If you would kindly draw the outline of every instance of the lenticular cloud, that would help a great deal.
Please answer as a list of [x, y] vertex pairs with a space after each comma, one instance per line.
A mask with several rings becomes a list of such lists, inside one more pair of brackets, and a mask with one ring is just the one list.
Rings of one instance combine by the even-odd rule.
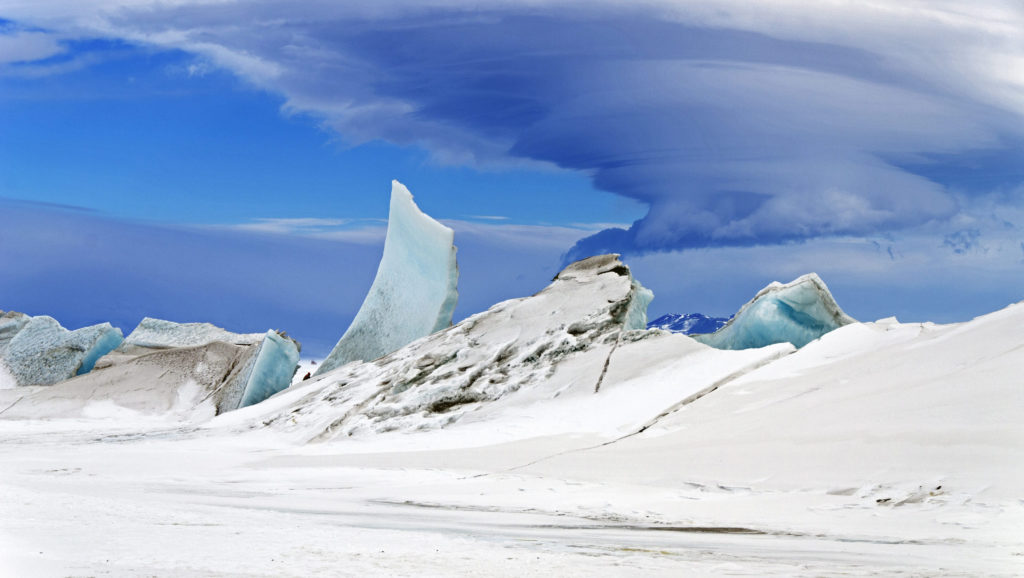
[[539, 8], [496, 3], [304, 3], [268, 1], [253, 5], [179, 3], [144, 7], [77, 4], [57, 21], [45, 10], [26, 5], [10, 9], [10, 17], [79, 34], [98, 34], [194, 53], [202, 65], [226, 68], [254, 85], [284, 95], [288, 111], [313, 114], [352, 143], [378, 139], [425, 148], [441, 161], [474, 164], [537, 162], [589, 173], [598, 188], [648, 203], [650, 212], [627, 229], [610, 229], [578, 243], [566, 260], [612, 250], [638, 252], [695, 247], [760, 245], [829, 236], [881, 234], [955, 216], [960, 209], [941, 178], [921, 168], [940, 159], [981, 150], [1011, 149], [1023, 137], [1024, 95], [1018, 76], [1006, 73], [1024, 64], [1019, 32], [1024, 26], [1024, 10], [993, 1], [947, 11], [931, 2], [904, 2], [899, 12], [877, 5], [808, 6], [778, 2], [744, 3], [720, 0], [623, 5], [601, 2], [567, 7], [556, 1]]

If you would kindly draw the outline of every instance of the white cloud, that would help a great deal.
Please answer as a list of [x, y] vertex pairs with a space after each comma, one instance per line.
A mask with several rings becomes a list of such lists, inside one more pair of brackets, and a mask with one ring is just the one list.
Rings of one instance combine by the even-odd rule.
[[17, 31], [11, 34], [0, 33], [0, 65], [15, 63], [24, 63], [46, 59], [63, 53], [64, 49], [60, 44], [58, 38], [50, 34], [39, 32]]

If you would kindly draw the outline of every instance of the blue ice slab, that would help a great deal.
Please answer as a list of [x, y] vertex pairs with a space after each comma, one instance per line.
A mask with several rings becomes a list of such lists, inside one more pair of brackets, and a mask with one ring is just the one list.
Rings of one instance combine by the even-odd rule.
[[732, 350], [765, 347], [772, 344], [788, 342], [799, 348], [833, 330], [856, 321], [841, 310], [823, 281], [815, 273], [802, 276], [789, 284], [773, 283], [758, 293], [753, 300], [744, 305], [728, 323], [714, 333], [691, 336], [697, 340], [715, 348]]
[[356, 360], [373, 360], [398, 349], [418, 339], [450, 326], [458, 296], [457, 289], [458, 271], [453, 231], [422, 212], [413, 201], [413, 197], [406, 187], [397, 181], [392, 182], [388, 227], [383, 254], [374, 281], [361, 307], [349, 328], [317, 370], [318, 375]]
[[56, 320], [48, 316], [29, 317], [21, 314], [7, 313], [0, 320], [0, 363], [4, 364], [18, 385], [51, 385], [92, 370], [98, 359], [118, 346], [123, 340], [121, 330], [105, 323], [70, 331], [61, 326]]
[[283, 337], [274, 331], [268, 331], [262, 342], [254, 364], [245, 385], [239, 407], [244, 407], [258, 403], [271, 396], [289, 387], [300, 358], [299, 349], [293, 340]]

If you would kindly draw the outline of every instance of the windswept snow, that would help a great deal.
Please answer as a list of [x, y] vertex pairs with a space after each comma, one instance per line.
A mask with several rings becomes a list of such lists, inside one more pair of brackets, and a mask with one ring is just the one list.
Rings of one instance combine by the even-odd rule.
[[271, 400], [220, 420], [283, 430], [305, 440], [361, 437], [388, 432], [451, 429], [462, 420], [479, 430], [469, 436], [481, 441], [570, 432], [615, 436], [641, 428], [658, 413], [688, 395], [699, 393], [734, 372], [746, 370], [792, 351], [788, 345], [741, 353], [716, 351], [683, 336], [642, 330], [651, 293], [632, 278], [628, 268], [612, 254], [576, 262], [563, 270], [547, 288], [532, 297], [508, 301], [372, 362], [353, 363], [301, 384]]
[[369, 361], [396, 350], [420, 338], [450, 326], [458, 297], [457, 290], [458, 271], [453, 231], [428, 216], [418, 208], [407, 188], [396, 180], [392, 184], [388, 226], [383, 255], [374, 281], [361, 307], [351, 325], [319, 368], [316, 374], [322, 374], [352, 361], [361, 360]]
[[699, 341], [720, 349], [742, 349], [762, 347], [772, 344], [788, 342], [799, 348], [837, 328], [856, 321], [843, 312], [832, 296], [824, 282], [813, 272], [786, 284], [774, 282], [760, 291], [751, 301], [746, 304], [720, 329], [713, 333], [693, 336]]
[[234, 333], [208, 323], [181, 323], [146, 317], [139, 324], [125, 339], [125, 346], [135, 346], [156, 349], [176, 347], [190, 347], [208, 344], [217, 341], [239, 345], [251, 345], [259, 343], [266, 335], [262, 333], [240, 334]]
[[[484, 575], [1018, 576], [1024, 559], [1024, 426], [1020, 419], [1024, 406], [1024, 302], [959, 325], [847, 322], [798, 349], [789, 343], [739, 350], [717, 350], [682, 334], [638, 329], [650, 296], [615, 255], [575, 262], [535, 296], [505, 302], [372, 361], [351, 363], [282, 391], [260, 403], [215, 417], [214, 396], [194, 378], [175, 390], [154, 386], [170, 365], [156, 356], [189, 355], [182, 368], [224, 371], [236, 345], [223, 342], [151, 352], [51, 387], [0, 389], [0, 575], [40, 575]], [[139, 404], [113, 403], [95, 380], [130, 364], [151, 366], [118, 383]], [[86, 405], [63, 414], [34, 397], [38, 390]], [[783, 296], [794, 310], [815, 310], [815, 301]]]

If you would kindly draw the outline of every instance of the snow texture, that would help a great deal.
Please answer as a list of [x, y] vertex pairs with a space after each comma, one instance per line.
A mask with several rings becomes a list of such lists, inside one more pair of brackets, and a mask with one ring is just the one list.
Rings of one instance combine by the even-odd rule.
[[20, 386], [41, 385], [50, 385], [90, 371], [99, 358], [120, 345], [123, 340], [121, 330], [104, 323], [70, 331], [61, 326], [56, 320], [48, 316], [31, 317], [20, 313], [8, 312], [0, 315], [0, 365], [5, 366], [6, 382], [11, 379]]
[[[224, 418], [246, 429], [252, 422], [293, 433], [299, 439], [327, 439], [399, 431], [419, 431], [448, 428], [463, 419], [480, 424], [499, 414], [510, 432], [550, 433], [568, 431], [607, 432], [640, 428], [667, 406], [709, 387], [732, 372], [745, 370], [792, 351], [788, 344], [745, 353], [716, 351], [684, 336], [644, 330], [646, 308], [653, 294], [636, 281], [617, 255], [604, 255], [572, 263], [545, 289], [532, 297], [503, 302], [446, 330], [442, 330], [372, 362], [352, 363], [297, 385], [274, 399]], [[658, 372], [672, 377], [656, 385], [640, 386], [641, 380]], [[502, 435], [483, 424], [479, 439]], [[562, 416], [538, 421], [539, 416]]]
[[648, 329], [660, 329], [677, 333], [682, 333], [687, 335], [707, 333], [713, 333], [725, 325], [729, 318], [710, 317], [699, 313], [692, 313], [688, 314], [666, 314], [648, 323]]
[[423, 213], [413, 201], [413, 197], [406, 187], [393, 180], [388, 225], [384, 249], [375, 279], [361, 307], [351, 325], [319, 368], [316, 374], [321, 374], [356, 360], [373, 360], [398, 349], [420, 338], [450, 326], [457, 299], [458, 271], [453, 231]]
[[829, 332], [856, 321], [843, 312], [832, 296], [824, 282], [813, 272], [786, 284], [774, 282], [759, 292], [751, 301], [746, 304], [720, 329], [714, 333], [694, 336], [697, 340], [716, 348], [732, 350], [763, 347], [771, 344], [788, 342], [799, 348]]
[[208, 344], [217, 341], [239, 345], [252, 345], [261, 342], [264, 337], [264, 333], [241, 334], [233, 333], [209, 323], [181, 323], [146, 317], [139, 324], [124, 340], [126, 346], [139, 346], [154, 349], [176, 347], [189, 347]]
[[[738, 351], [714, 349], [678, 333], [628, 330], [630, 312], [639, 310], [643, 291], [613, 255], [574, 263], [537, 295], [504, 303], [374, 361], [350, 364], [296, 385], [259, 404], [214, 417], [216, 395], [197, 383], [247, 362], [238, 356], [255, 348], [222, 343], [156, 350], [50, 387], [0, 388], [0, 574], [14, 576], [112, 575], [269, 576], [353, 575], [822, 576], [1020, 576], [1024, 519], [1024, 430], [1020, 375], [1024, 374], [1024, 303], [959, 324], [848, 323], [797, 350], [788, 343]], [[159, 386], [177, 370], [192, 376], [177, 390]]]

